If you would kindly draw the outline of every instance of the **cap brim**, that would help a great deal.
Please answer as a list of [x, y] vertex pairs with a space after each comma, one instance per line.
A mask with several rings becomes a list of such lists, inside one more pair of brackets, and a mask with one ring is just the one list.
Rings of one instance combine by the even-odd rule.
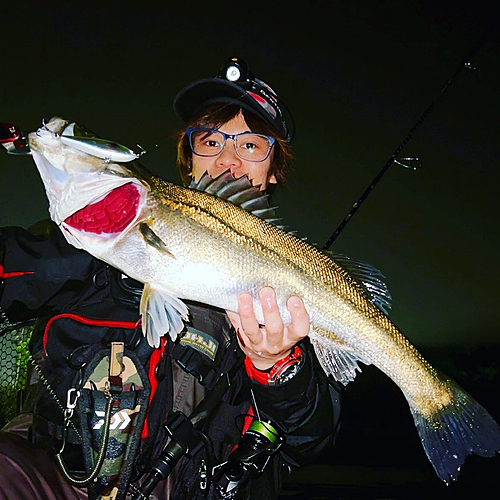
[[181, 90], [175, 98], [173, 103], [174, 111], [185, 124], [209, 106], [213, 104], [225, 103], [228, 104], [235, 104], [254, 113], [273, 127], [280, 136], [285, 137], [286, 133], [281, 120], [274, 118], [257, 102], [243, 89], [234, 83], [218, 78], [207, 78], [193, 82]]

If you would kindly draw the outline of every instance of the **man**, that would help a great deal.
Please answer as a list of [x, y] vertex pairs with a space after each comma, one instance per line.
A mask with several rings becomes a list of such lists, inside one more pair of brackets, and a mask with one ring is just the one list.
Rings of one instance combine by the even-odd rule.
[[[1, 274], [0, 311], [5, 321], [13, 325], [37, 318], [32, 349], [41, 359], [36, 399], [31, 415], [29, 442], [18, 437], [14, 423], [0, 437], [0, 498], [111, 498], [140, 497], [151, 476], [151, 466], [163, 450], [168, 438], [165, 423], [174, 440], [193, 444], [166, 479], [154, 488], [154, 498], [276, 498], [287, 466], [304, 464], [334, 440], [339, 419], [339, 395], [320, 369], [307, 340], [309, 318], [300, 298], [291, 296], [287, 305], [293, 321], [285, 326], [279, 313], [273, 289], [265, 286], [260, 292], [265, 324], [257, 323], [249, 293], [239, 296], [239, 313], [221, 311], [198, 304], [189, 304], [190, 321], [183, 336], [178, 343], [168, 342], [153, 350], [140, 333], [139, 303], [142, 286], [84, 252], [69, 246], [53, 223], [28, 231], [18, 228], [0, 229], [0, 254]], [[178, 161], [182, 179], [200, 190], [204, 174], [216, 179], [228, 170], [236, 180], [246, 175], [251, 183], [263, 190], [284, 181], [292, 155], [290, 146], [291, 132], [274, 91], [250, 73], [244, 62], [235, 58], [228, 60], [217, 77], [200, 80], [181, 90], [173, 103], [176, 112], [188, 127], [179, 134]], [[176, 426], [218, 387], [221, 373], [231, 373], [231, 387], [223, 393], [220, 402], [193, 434], [188, 426]], [[129, 365], [126, 383], [114, 414], [106, 403], [108, 386], [100, 386], [101, 373], [111, 374], [115, 349]], [[277, 435], [285, 441], [280, 447], [260, 446], [261, 441], [274, 441]], [[241, 451], [246, 445], [260, 453], [255, 459]], [[101, 429], [113, 426], [109, 440]], [[256, 415], [264, 423], [255, 426], [251, 423]]]

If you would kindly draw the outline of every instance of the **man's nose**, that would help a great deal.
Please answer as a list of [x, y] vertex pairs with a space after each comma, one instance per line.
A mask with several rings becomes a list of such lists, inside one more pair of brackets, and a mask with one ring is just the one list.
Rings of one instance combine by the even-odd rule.
[[228, 139], [225, 144], [223, 149], [217, 158], [217, 165], [226, 169], [230, 168], [232, 170], [240, 167], [242, 163], [241, 159], [236, 155], [235, 145], [232, 139]]

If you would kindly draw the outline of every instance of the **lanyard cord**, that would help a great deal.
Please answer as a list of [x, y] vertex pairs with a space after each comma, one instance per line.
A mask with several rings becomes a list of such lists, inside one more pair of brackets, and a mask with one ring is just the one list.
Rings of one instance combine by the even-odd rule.
[[113, 398], [108, 388], [106, 389], [105, 394], [107, 402], [106, 405], [102, 435], [96, 462], [93, 469], [87, 477], [79, 479], [72, 476], [67, 469], [62, 457], [62, 453], [64, 449], [65, 441], [63, 437], [63, 444], [61, 449], [55, 456], [57, 462], [64, 476], [72, 485], [82, 487], [86, 486], [93, 482], [101, 470], [106, 455], [107, 449], [113, 404]]

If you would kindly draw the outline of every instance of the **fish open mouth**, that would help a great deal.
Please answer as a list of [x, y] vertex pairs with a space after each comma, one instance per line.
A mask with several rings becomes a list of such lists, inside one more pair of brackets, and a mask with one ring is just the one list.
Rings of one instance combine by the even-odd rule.
[[140, 195], [139, 191], [135, 185], [131, 183], [127, 183], [109, 192], [105, 197], [94, 203], [88, 205], [76, 212], [65, 220], [66, 224], [78, 230], [98, 234], [119, 233], [126, 229], [136, 216], [140, 200]]

